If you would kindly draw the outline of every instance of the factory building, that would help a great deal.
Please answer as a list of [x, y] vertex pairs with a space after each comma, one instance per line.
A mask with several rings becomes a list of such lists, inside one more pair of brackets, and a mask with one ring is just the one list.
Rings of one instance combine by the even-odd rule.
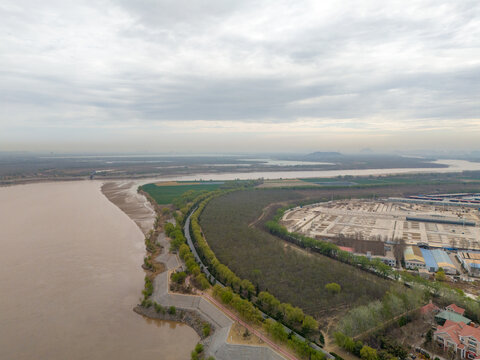
[[457, 257], [460, 262], [463, 266], [465, 270], [470, 274], [468, 275], [480, 277], [480, 253], [478, 252], [458, 252]]
[[425, 269], [426, 265], [425, 261], [420, 248], [417, 246], [407, 246], [404, 251], [405, 268], [410, 269]]
[[445, 251], [439, 249], [435, 249], [431, 250], [422, 248], [420, 249], [426, 264], [426, 269], [431, 272], [437, 272], [441, 268], [446, 272], [444, 273], [453, 275], [457, 273], [457, 269], [448, 255]]

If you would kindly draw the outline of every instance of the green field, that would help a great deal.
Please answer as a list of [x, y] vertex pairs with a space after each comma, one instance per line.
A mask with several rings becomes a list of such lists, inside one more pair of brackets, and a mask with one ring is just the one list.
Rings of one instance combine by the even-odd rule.
[[[260, 290], [267, 290], [276, 296], [281, 302], [288, 302], [300, 307], [307, 313], [318, 317], [336, 310], [342, 310], [353, 305], [366, 303], [374, 299], [381, 298], [390, 286], [389, 282], [378, 277], [332, 259], [321, 255], [311, 255], [292, 248], [283, 241], [257, 227], [248, 225], [260, 216], [264, 207], [271, 203], [282, 201], [297, 201], [311, 195], [314, 190], [307, 191], [283, 190], [252, 190], [235, 192], [213, 199], [206, 207], [200, 218], [200, 224], [210, 246], [220, 261], [228, 266], [239, 276], [259, 285]], [[325, 290], [325, 285], [334, 282], [340, 284], [343, 290], [334, 296]], [[325, 196], [325, 190], [319, 190], [318, 195]]]
[[191, 192], [192, 198], [203, 192], [208, 191], [212, 191], [216, 190], [222, 186], [224, 182], [195, 182], [193, 185], [192, 182], [179, 182], [175, 185], [164, 185], [160, 186], [153, 184], [149, 184], [141, 186], [141, 190], [145, 191], [147, 193], [160, 205], [172, 204], [174, 200], [179, 198], [187, 192]]

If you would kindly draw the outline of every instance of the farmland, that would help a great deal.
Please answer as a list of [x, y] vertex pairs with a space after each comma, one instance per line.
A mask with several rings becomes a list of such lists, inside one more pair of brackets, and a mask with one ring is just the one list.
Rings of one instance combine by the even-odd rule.
[[141, 189], [147, 193], [160, 205], [164, 205], [173, 203], [175, 199], [180, 198], [184, 194], [188, 192], [194, 197], [205, 191], [214, 191], [221, 187], [225, 183], [221, 182], [170, 182], [166, 183], [150, 184], [141, 186]]
[[425, 185], [448, 184], [466, 182], [480, 182], [480, 174], [476, 172], [465, 172], [462, 174], [437, 174], [433, 173], [421, 174], [410, 174], [379, 176], [343, 176], [324, 178], [306, 178], [288, 179], [266, 180], [261, 187], [266, 188], [295, 187], [295, 188], [308, 187], [338, 188], [339, 187], [364, 187], [381, 186], [404, 185], [411, 185], [420, 184]]

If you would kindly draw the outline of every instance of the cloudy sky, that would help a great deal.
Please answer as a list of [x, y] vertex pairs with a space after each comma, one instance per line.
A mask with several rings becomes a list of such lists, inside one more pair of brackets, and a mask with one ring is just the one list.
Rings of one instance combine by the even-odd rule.
[[427, 1], [295, 0], [252, 1], [248, 0], [86, 0], [2, 0], [0, 7], [0, 150], [103, 151], [303, 151], [326, 150], [355, 151], [366, 147], [382, 151], [397, 149], [480, 149], [480, 2], [476, 0]]

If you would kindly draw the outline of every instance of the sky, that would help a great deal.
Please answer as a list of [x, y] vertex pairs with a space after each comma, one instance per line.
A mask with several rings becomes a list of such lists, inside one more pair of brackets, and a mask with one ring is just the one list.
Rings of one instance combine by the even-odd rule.
[[480, 4], [478, 0], [387, 1], [381, 0], [290, 0], [256, 1], [244, 0], [91, 0], [2, 0], [0, 7], [0, 151], [121, 151], [152, 152], [357, 151], [364, 148], [381, 151], [429, 149], [470, 151], [480, 149]]

